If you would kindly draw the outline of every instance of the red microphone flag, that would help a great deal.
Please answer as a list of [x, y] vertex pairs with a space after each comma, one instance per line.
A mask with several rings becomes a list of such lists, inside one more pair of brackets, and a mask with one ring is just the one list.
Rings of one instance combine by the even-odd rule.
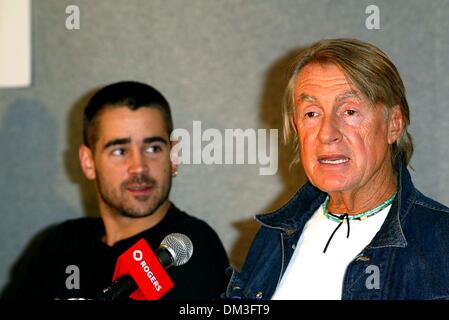
[[123, 275], [128, 274], [133, 278], [139, 288], [131, 294], [130, 298], [137, 300], [158, 300], [165, 294], [175, 286], [158, 259], [145, 240], [141, 239], [121, 255], [118, 259], [114, 273], [113, 281]]

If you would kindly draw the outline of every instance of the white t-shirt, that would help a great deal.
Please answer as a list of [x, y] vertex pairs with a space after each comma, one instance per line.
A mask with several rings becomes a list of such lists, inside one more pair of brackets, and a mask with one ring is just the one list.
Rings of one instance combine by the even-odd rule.
[[346, 219], [334, 235], [328, 246], [326, 253], [323, 253], [326, 243], [339, 222], [332, 221], [324, 215], [321, 205], [306, 224], [298, 242], [295, 251], [279, 284], [272, 298], [274, 300], [337, 300], [341, 299], [343, 280], [347, 266], [371, 241], [379, 230], [385, 219], [391, 206], [391, 204], [378, 213], [364, 220], [350, 220], [350, 235], [347, 239], [347, 223]]

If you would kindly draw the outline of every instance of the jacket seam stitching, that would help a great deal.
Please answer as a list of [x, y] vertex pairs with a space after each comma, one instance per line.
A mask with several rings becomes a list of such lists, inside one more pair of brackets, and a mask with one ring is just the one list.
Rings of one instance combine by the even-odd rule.
[[423, 207], [437, 211], [442, 212], [449, 213], [449, 210], [444, 208], [439, 208], [425, 202], [417, 201], [415, 201], [415, 205], [416, 204]]

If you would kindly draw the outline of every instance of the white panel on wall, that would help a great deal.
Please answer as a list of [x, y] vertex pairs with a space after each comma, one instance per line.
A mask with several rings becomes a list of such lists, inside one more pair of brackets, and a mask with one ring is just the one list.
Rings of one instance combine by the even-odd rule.
[[31, 0], [0, 0], [0, 88], [28, 87], [31, 83]]

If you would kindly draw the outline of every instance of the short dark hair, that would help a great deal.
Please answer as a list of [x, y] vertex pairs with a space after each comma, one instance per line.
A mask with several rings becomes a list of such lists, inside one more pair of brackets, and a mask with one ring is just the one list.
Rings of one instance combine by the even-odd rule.
[[131, 110], [136, 110], [142, 107], [151, 108], [155, 108], [161, 111], [164, 118], [167, 131], [169, 136], [173, 130], [173, 123], [169, 104], [163, 95], [153, 87], [143, 83], [132, 81], [123, 81], [108, 85], [97, 91], [93, 97], [89, 101], [84, 110], [83, 135], [84, 144], [93, 149], [97, 140], [97, 121], [100, 114], [103, 110], [116, 107], [126, 107]]

